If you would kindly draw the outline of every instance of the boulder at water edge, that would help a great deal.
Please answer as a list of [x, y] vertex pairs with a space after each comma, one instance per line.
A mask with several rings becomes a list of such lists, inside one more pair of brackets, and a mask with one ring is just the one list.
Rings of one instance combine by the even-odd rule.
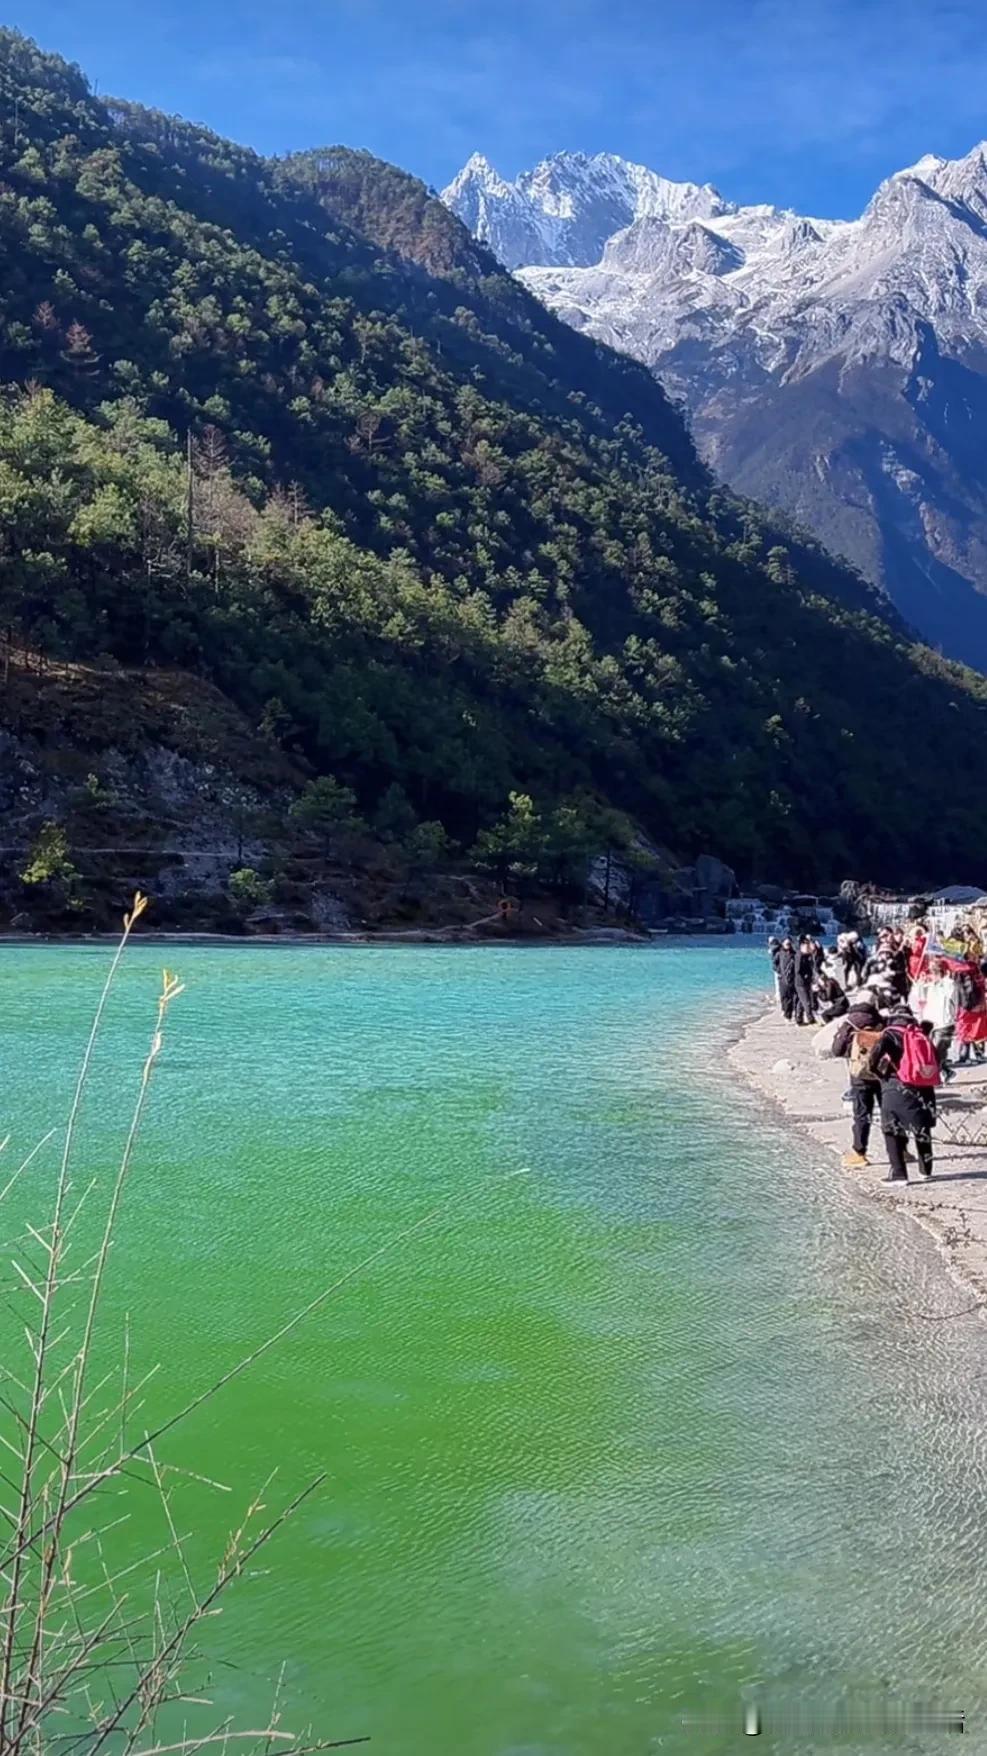
[[814, 1035], [812, 1041], [812, 1048], [814, 1056], [821, 1059], [833, 1058], [833, 1042], [841, 1023], [842, 1019], [837, 1018], [823, 1025]]

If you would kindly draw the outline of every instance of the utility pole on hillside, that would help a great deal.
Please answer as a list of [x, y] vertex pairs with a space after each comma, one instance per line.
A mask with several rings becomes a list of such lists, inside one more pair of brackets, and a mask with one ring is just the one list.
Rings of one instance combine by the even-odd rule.
[[191, 427], [187, 433], [186, 473], [186, 585], [190, 588], [193, 554], [194, 514], [193, 442]]

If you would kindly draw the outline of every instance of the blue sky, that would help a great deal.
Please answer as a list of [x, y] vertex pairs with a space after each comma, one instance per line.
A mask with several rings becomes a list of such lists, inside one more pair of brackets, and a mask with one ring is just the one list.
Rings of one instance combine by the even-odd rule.
[[859, 212], [879, 179], [930, 150], [955, 157], [987, 135], [987, 38], [983, 0], [624, 0], [86, 0], [11, 0], [6, 19], [80, 64], [101, 89], [185, 115], [266, 152], [339, 142], [367, 148], [442, 186], [473, 150], [481, 150], [508, 176], [558, 148], [617, 151], [673, 177], [712, 181], [735, 200], [768, 200], [826, 216]]

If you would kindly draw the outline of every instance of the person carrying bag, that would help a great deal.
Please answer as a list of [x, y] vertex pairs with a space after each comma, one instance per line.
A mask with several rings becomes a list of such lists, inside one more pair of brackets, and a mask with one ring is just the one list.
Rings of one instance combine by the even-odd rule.
[[908, 1182], [906, 1152], [909, 1135], [914, 1139], [920, 1175], [927, 1180], [933, 1175], [932, 1129], [936, 1121], [935, 1091], [941, 1082], [939, 1063], [929, 1034], [920, 1027], [908, 1007], [897, 1007], [867, 1058], [868, 1071], [879, 1078], [881, 1091], [881, 1124], [889, 1166], [886, 1183]]

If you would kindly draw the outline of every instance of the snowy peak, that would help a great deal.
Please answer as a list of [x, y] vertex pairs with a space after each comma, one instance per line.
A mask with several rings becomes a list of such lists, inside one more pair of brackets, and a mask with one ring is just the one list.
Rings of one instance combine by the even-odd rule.
[[559, 152], [519, 175], [513, 183], [504, 180], [481, 154], [475, 154], [442, 195], [443, 201], [511, 268], [533, 265], [587, 267], [600, 262], [609, 239], [640, 220], [653, 218], [683, 222], [729, 215], [738, 211], [709, 184], [679, 183], [614, 155]]
[[452, 205], [454, 201], [473, 189], [483, 190], [500, 195], [509, 193], [509, 186], [499, 176], [485, 156], [477, 152], [472, 155], [458, 175], [443, 193], [442, 198], [446, 205]]
[[812, 221], [804, 218], [791, 218], [784, 223], [781, 236], [782, 247], [789, 251], [796, 251], [822, 243], [822, 235]]
[[925, 153], [911, 165], [903, 165], [903, 169], [897, 170], [886, 180], [893, 184], [902, 177], [917, 177], [921, 183], [928, 183], [936, 187], [936, 179], [949, 163], [947, 158], [938, 158], [935, 153]]
[[926, 170], [925, 179], [941, 198], [957, 204], [982, 221], [987, 215], [987, 144], [981, 143], [963, 158], [956, 160], [939, 160], [935, 168]]
[[630, 220], [649, 217], [683, 219], [709, 216], [734, 210], [711, 185], [672, 182], [646, 167], [603, 152], [591, 157], [578, 153], [558, 153], [517, 178], [517, 187], [546, 211], [560, 217], [575, 218], [590, 201], [608, 200], [626, 207]]
[[502, 178], [482, 154], [475, 153], [448, 187], [442, 192], [441, 199], [463, 222], [479, 241], [488, 245], [506, 266], [513, 269], [531, 261], [570, 260], [557, 255], [557, 225], [515, 186]]
[[645, 361], [687, 409], [705, 460], [741, 491], [783, 506], [890, 592], [909, 621], [954, 655], [972, 657], [987, 670], [987, 218], [987, 142], [954, 160], [928, 153], [884, 180], [859, 219], [812, 219], [769, 205], [738, 206], [709, 184], [673, 181], [613, 154], [558, 153], [508, 182], [477, 155], [447, 190], [445, 200], [543, 301], [574, 327]]
[[899, 174], [919, 177], [940, 193], [955, 195], [961, 192], [981, 188], [987, 180], [987, 142], [979, 142], [965, 157], [950, 160], [927, 155], [908, 171]]
[[744, 259], [739, 249], [720, 234], [697, 220], [693, 220], [673, 230], [670, 264], [674, 270], [684, 274], [692, 272], [716, 276], [724, 275], [741, 266]]
[[[678, 182], [612, 154], [557, 153], [509, 183], [477, 154], [446, 193], [447, 202], [510, 266], [524, 270], [533, 287], [568, 318], [656, 364], [678, 341], [693, 338], [699, 313], [706, 313], [705, 332], [726, 343], [728, 329], [745, 331], [745, 343], [763, 368], [789, 372], [865, 333], [870, 348], [884, 323], [888, 358], [898, 362], [905, 352], [899, 306], [987, 349], [987, 143], [953, 161], [930, 153], [884, 180], [858, 221], [813, 220], [769, 205], [738, 206], [709, 184]], [[886, 310], [883, 319], [859, 308], [875, 303]], [[786, 329], [784, 347], [774, 341]]]
[[[987, 143], [978, 144], [964, 157], [952, 160], [930, 153], [884, 180], [858, 221], [813, 220], [769, 205], [737, 206], [711, 185], [670, 180], [647, 167], [608, 153], [557, 152], [509, 182], [481, 154], [475, 154], [442, 196], [448, 205], [510, 268], [603, 268], [635, 275], [695, 271], [717, 279], [738, 273], [749, 283], [765, 279], [783, 293], [780, 278], [788, 278], [793, 296], [803, 273], [813, 286], [871, 279], [879, 287], [890, 260], [918, 251], [947, 258], [950, 281], [970, 242], [965, 233], [987, 231]], [[645, 221], [679, 228], [700, 222], [710, 235], [682, 240], [676, 247], [657, 230], [635, 230]]]
[[956, 160], [948, 160], [932, 154], [925, 155], [914, 164], [895, 173], [879, 186], [863, 217], [867, 220], [877, 214], [903, 213], [908, 208], [915, 213], [923, 198], [934, 198], [952, 208], [955, 220], [977, 223], [987, 217], [987, 143], [980, 143], [968, 154]]
[[605, 245], [602, 261], [603, 268], [625, 272], [653, 274], [660, 271], [666, 263], [671, 235], [671, 229], [666, 220], [656, 217], [644, 217], [616, 233]]
[[879, 186], [865, 210], [860, 224], [865, 234], [868, 227], [875, 234], [879, 229], [909, 224], [915, 214], [922, 214], [926, 217], [918, 223], [936, 224], [941, 217], [935, 210], [943, 206], [942, 197], [932, 185], [914, 174], [901, 172], [893, 175]]
[[949, 162], [933, 154], [925, 154], [914, 164], [894, 174], [899, 177], [916, 177], [924, 181], [930, 181]]
[[605, 247], [602, 267], [631, 275], [681, 275], [693, 273], [724, 275], [740, 267], [744, 260], [743, 253], [723, 235], [711, 229], [699, 219], [672, 226], [666, 218], [648, 216], [638, 220], [609, 240]]

